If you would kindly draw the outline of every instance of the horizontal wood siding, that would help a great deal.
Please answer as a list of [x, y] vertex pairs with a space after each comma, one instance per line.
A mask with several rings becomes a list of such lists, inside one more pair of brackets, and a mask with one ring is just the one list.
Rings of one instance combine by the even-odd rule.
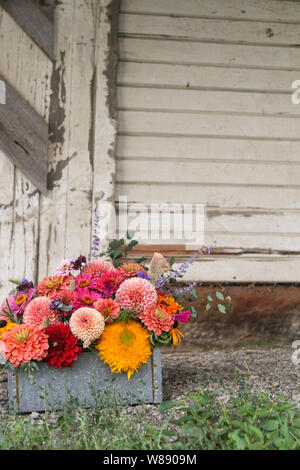
[[[293, 263], [299, 263], [296, 253], [300, 253], [300, 232], [297, 221], [300, 217], [300, 112], [300, 108], [291, 102], [292, 82], [300, 78], [300, 2], [289, 1], [227, 0], [185, 0], [122, 0], [119, 18], [118, 116], [116, 196], [127, 195], [129, 202], [139, 202], [150, 206], [151, 202], [201, 203], [206, 205], [205, 224], [205, 243], [217, 242], [218, 254], [210, 265], [209, 280], [248, 281], [294, 281]], [[204, 280], [201, 265], [190, 276]], [[244, 257], [248, 252], [257, 253], [257, 257]], [[227, 254], [224, 260], [219, 259], [222, 252]]]

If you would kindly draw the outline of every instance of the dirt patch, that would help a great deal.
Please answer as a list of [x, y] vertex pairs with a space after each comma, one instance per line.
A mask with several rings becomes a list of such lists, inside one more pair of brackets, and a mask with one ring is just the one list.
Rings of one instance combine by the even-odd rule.
[[[216, 286], [212, 285], [197, 287], [198, 300], [193, 303], [198, 313], [197, 320], [192, 319], [187, 326], [182, 328], [185, 334], [183, 347], [195, 347], [213, 345], [237, 345], [248, 341], [263, 342], [284, 342], [300, 338], [300, 287], [289, 285], [270, 285]], [[232, 305], [228, 313], [224, 315], [218, 311], [216, 301], [212, 304], [212, 308], [208, 311], [205, 310], [207, 294], [213, 294], [217, 290], [223, 292], [224, 297], [231, 296]]]

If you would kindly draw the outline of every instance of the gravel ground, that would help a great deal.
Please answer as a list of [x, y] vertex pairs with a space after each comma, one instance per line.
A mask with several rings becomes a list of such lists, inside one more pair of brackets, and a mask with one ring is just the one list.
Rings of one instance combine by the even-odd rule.
[[[187, 353], [164, 353], [162, 357], [163, 371], [163, 400], [175, 400], [183, 395], [187, 395], [190, 391], [202, 388], [218, 391], [220, 399], [225, 401], [229, 399], [230, 392], [234, 392], [238, 388], [237, 378], [245, 377], [254, 393], [265, 392], [271, 394], [280, 393], [290, 400], [300, 403], [300, 365], [295, 365], [292, 361], [292, 346], [277, 346], [275, 347], [252, 347], [237, 349], [215, 350], [191, 352]], [[148, 404], [135, 407], [124, 407], [124, 413], [134, 415], [138, 410], [140, 406], [146, 410], [150, 422], [158, 426], [164, 418], [158, 411], [158, 406]], [[7, 414], [8, 407], [7, 398], [7, 379], [4, 372], [0, 377], [0, 404], [2, 416]], [[43, 414], [31, 413], [31, 419], [37, 423], [43, 422]]]

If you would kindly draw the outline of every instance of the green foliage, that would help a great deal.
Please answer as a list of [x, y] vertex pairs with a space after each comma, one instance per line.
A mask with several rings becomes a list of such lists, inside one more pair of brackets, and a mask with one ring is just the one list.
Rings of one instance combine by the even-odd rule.
[[150, 340], [151, 344], [153, 347], [158, 346], [169, 346], [170, 344], [171, 339], [170, 336], [170, 332], [161, 331], [163, 332], [158, 336], [157, 334], [153, 332], [150, 337]]
[[241, 376], [239, 380], [240, 388], [236, 395], [231, 395], [225, 404], [215, 392], [200, 389], [176, 400], [164, 401], [159, 407], [163, 420], [158, 420], [161, 424], [154, 426], [147, 407], [128, 407], [119, 405], [113, 400], [106, 398], [99, 399], [94, 407], [88, 410], [81, 408], [72, 400], [61, 412], [40, 414], [39, 419], [32, 422], [30, 416], [9, 415], [0, 417], [0, 450], [14, 449], [19, 450], [43, 449], [80, 450], [213, 450], [295, 450], [300, 448], [300, 410], [281, 396], [271, 397], [263, 393], [257, 396], [250, 392], [250, 387]]
[[125, 309], [120, 311], [118, 316], [118, 320], [122, 322], [127, 323], [131, 320], [136, 318], [138, 314], [137, 314], [136, 310], [132, 309]]
[[241, 393], [236, 396], [231, 396], [229, 403], [225, 404], [218, 399], [218, 393], [200, 390], [192, 393], [185, 399], [185, 403], [173, 402], [166, 402], [161, 405], [161, 412], [175, 408], [183, 415], [172, 422], [180, 428], [180, 437], [174, 445], [176, 449], [228, 450], [289, 450], [300, 449], [300, 410], [281, 396], [274, 399], [262, 393], [258, 396], [252, 394], [241, 388]]
[[[127, 230], [125, 238], [118, 239], [112, 240], [109, 244], [108, 249], [104, 252], [100, 253], [99, 257], [109, 257], [113, 263], [116, 268], [121, 265], [120, 259], [125, 258], [132, 249], [138, 244], [137, 240], [132, 239], [134, 235], [134, 231]], [[146, 257], [141, 257], [137, 259], [134, 261], [139, 264], [146, 260]]]
[[[231, 306], [231, 297], [229, 296], [224, 297], [223, 293], [218, 291], [217, 290], [215, 294], [218, 311], [223, 314], [227, 313]], [[211, 295], [207, 295], [206, 311], [208, 311], [211, 309], [212, 305], [215, 301]]]

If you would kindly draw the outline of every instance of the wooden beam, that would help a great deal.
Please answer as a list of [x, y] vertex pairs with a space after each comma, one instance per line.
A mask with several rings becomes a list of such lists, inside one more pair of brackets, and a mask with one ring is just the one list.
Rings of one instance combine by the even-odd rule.
[[6, 104], [0, 104], [0, 148], [35, 186], [44, 194], [47, 190], [47, 164], [48, 142], [48, 125], [18, 92], [0, 75], [0, 79], [4, 81], [6, 86]]
[[51, 8], [51, 1], [48, 7], [44, 6], [44, 12], [40, 1], [40, 6], [36, 5], [37, 2], [33, 0], [0, 0], [0, 4], [14, 20], [28, 35], [48, 56], [53, 61], [53, 20], [53, 15], [50, 14]]

